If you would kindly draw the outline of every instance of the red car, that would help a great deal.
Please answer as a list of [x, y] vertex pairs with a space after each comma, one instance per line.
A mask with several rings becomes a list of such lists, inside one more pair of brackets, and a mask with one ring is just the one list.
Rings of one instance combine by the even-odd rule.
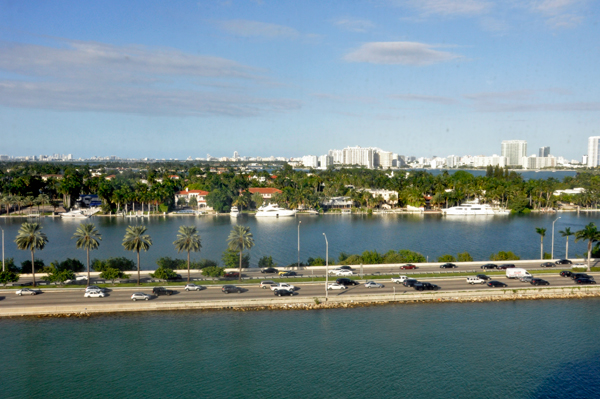
[[225, 277], [235, 277], [235, 278], [239, 277], [239, 272], [226, 272], [224, 276]]
[[417, 266], [416, 266], [412, 264], [406, 264], [408, 265], [401, 266], [400, 269], [405, 270], [413, 269], [417, 269]]

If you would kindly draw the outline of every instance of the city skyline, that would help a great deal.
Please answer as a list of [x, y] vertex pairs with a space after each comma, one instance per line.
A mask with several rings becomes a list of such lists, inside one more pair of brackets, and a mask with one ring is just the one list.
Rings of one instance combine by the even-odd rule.
[[107, 153], [123, 158], [186, 158], [208, 153], [229, 157], [234, 149], [260, 157], [327, 153], [328, 149], [347, 145], [384, 148], [394, 152], [426, 156], [456, 154], [494, 154], [497, 143], [508, 138], [526, 140], [530, 148], [560, 148], [565, 158], [578, 159], [587, 152], [586, 138], [600, 134], [600, 93], [588, 89], [598, 76], [598, 53], [593, 51], [599, 27], [595, 19], [600, 6], [588, 0], [503, 2], [487, 0], [390, 0], [345, 3], [244, 1], [182, 1], [170, 6], [160, 2], [106, 2], [101, 5], [69, 1], [58, 4], [2, 3], [0, 7], [0, 115], [3, 125], [2, 154], [71, 153], [83, 158]]

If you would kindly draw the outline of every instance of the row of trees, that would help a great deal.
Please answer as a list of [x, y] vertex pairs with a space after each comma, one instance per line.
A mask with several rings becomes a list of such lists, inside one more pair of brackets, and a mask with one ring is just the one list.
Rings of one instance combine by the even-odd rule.
[[[566, 253], [565, 258], [568, 258], [568, 254], [569, 236], [575, 236], [575, 242], [582, 241], [587, 241], [587, 267], [589, 272], [591, 269], [591, 264], [590, 264], [593, 246], [593, 242], [600, 242], [600, 232], [597, 227], [592, 221], [581, 230], [573, 232], [570, 227], [568, 227], [560, 231], [561, 236], [566, 237]], [[537, 234], [539, 234], [541, 238], [541, 259], [550, 258], [550, 254], [544, 254], [543, 243], [546, 232], [546, 228], [535, 228]], [[600, 250], [600, 248], [596, 249]]]

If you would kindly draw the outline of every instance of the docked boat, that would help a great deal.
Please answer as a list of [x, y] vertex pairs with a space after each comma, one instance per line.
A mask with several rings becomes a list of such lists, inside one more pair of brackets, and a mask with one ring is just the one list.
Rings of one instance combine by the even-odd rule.
[[277, 204], [268, 204], [260, 207], [255, 215], [257, 217], [282, 217], [295, 216], [297, 210], [291, 210], [279, 207]]
[[463, 204], [442, 210], [443, 215], [506, 215], [510, 214], [510, 210], [503, 208], [492, 208], [489, 204], [469, 203], [463, 203]]
[[236, 218], [238, 217], [240, 213], [238, 208], [236, 207], [238, 206], [232, 206], [230, 212], [230, 216]]
[[72, 219], [79, 219], [88, 218], [89, 216], [82, 210], [73, 210], [64, 213], [60, 213], [61, 218]]

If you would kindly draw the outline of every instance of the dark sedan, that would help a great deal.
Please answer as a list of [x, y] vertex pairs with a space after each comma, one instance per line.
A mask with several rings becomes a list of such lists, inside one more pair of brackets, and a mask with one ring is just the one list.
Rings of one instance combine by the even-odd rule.
[[279, 272], [278, 269], [272, 267], [268, 267], [268, 268], [263, 269], [262, 268], [261, 273], [269, 273], [267, 274], [273, 273], [277, 273]]
[[475, 276], [479, 278], [480, 278], [480, 279], [485, 281], [490, 280], [492, 279], [488, 276], [484, 274], [479, 274]]
[[505, 270], [509, 268], [515, 268], [515, 265], [513, 264], [504, 264], [497, 267], [499, 268], [497, 269], [501, 270]]
[[338, 278], [336, 281], [336, 283], [346, 286], [350, 285], [354, 286], [355, 285], [359, 285], [360, 283], [354, 280], [347, 278]]
[[457, 268], [457, 265], [456, 265], [452, 263], [446, 263], [441, 265], [440, 264], [440, 268]]
[[493, 280], [489, 282], [488, 281], [487, 286], [492, 287], [507, 287], [507, 284], [501, 282], [499, 281]]
[[530, 282], [530, 284], [538, 286], [541, 285], [549, 285], [549, 282], [545, 280], [538, 278], [533, 278]]
[[577, 284], [596, 284], [596, 282], [594, 280], [586, 278], [579, 278], [574, 280], [574, 282]]
[[403, 284], [406, 287], [413, 287], [418, 281], [415, 279], [408, 279], [404, 281]]
[[297, 276], [298, 274], [296, 272], [292, 271], [286, 271], [288, 272], [280, 273], [279, 275], [284, 277], [291, 276]]
[[570, 271], [561, 271], [560, 274], [561, 277], [570, 277], [574, 274]]
[[242, 288], [232, 285], [224, 285], [222, 288], [222, 292], [223, 292], [226, 294], [233, 293], [238, 292], [236, 293], [240, 293], [242, 292]]
[[278, 289], [280, 290], [274, 290], [273, 292], [275, 296], [292, 296], [294, 295], [294, 291], [292, 290]]
[[570, 260], [566, 259], [562, 259], [555, 262], [558, 265], [563, 265], [572, 264], [572, 262]]
[[540, 267], [552, 267], [556, 266], [556, 264], [551, 262], [545, 262], [540, 265]]
[[492, 269], [496, 269], [499, 267], [495, 264], [486, 264], [481, 266], [481, 269], [487, 269], [485, 270]]

